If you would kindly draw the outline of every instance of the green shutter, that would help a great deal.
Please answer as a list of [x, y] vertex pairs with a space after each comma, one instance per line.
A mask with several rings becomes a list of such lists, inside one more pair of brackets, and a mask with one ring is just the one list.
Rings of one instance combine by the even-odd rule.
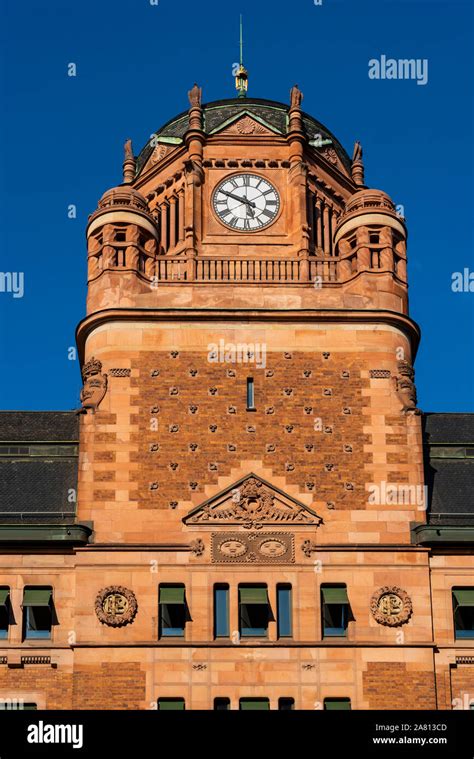
[[459, 589], [453, 590], [453, 595], [456, 601], [457, 606], [461, 607], [466, 606], [474, 606], [474, 588], [467, 589]]
[[10, 592], [9, 588], [0, 588], [0, 606], [6, 606], [6, 602]]
[[174, 586], [176, 587], [160, 587], [159, 602], [161, 604], [185, 604], [185, 587]]
[[324, 710], [351, 710], [351, 704], [350, 699], [325, 699], [324, 704]]
[[321, 590], [323, 598], [323, 602], [326, 604], [349, 604], [346, 587], [322, 587]]
[[240, 710], [270, 710], [270, 705], [268, 699], [240, 699]]
[[49, 606], [51, 601], [52, 592], [51, 589], [28, 588], [24, 590], [23, 606]]
[[160, 699], [158, 702], [158, 710], [185, 710], [185, 703], [183, 699]]
[[251, 587], [247, 588], [239, 588], [239, 598], [241, 604], [268, 604], [268, 597], [267, 588], [263, 587]]

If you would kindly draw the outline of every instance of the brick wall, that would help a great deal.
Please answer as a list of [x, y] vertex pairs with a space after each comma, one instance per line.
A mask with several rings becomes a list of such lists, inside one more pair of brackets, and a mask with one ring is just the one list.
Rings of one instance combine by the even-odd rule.
[[413, 671], [408, 669], [406, 663], [370, 662], [367, 666], [367, 671], [363, 673], [363, 684], [364, 698], [368, 700], [370, 709], [378, 709], [383, 710], [436, 709], [434, 674], [432, 671]]

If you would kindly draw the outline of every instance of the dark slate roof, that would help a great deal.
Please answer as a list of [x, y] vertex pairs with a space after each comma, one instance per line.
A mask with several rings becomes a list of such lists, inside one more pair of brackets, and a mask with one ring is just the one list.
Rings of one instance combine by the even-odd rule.
[[474, 413], [429, 413], [424, 415], [424, 428], [425, 438], [428, 444], [440, 444], [444, 443], [449, 444], [474, 444]]
[[[78, 460], [74, 452], [79, 436], [79, 418], [75, 412], [39, 412], [8, 411], [0, 413], [0, 443], [1, 447], [0, 464], [0, 522], [74, 522], [75, 503], [68, 500], [69, 491], [74, 488], [77, 492]], [[47, 446], [35, 445], [35, 455], [29, 455], [30, 447], [28, 443], [47, 443]], [[56, 452], [56, 456], [51, 455], [52, 450]], [[67, 513], [71, 516], [60, 516]]]
[[[204, 131], [209, 134], [233, 117], [244, 111], [249, 111], [272, 126], [282, 134], [287, 134], [287, 118], [290, 105], [275, 101], [254, 98], [234, 99], [216, 101], [202, 105], [204, 120]], [[322, 140], [330, 140], [346, 168], [350, 171], [351, 161], [346, 151], [333, 134], [323, 125], [309, 114], [302, 112], [303, 122], [308, 139], [315, 139], [317, 135], [321, 135]], [[188, 112], [185, 111], [172, 119], [154, 133], [155, 137], [182, 139], [188, 128]], [[149, 141], [142, 150], [137, 160], [137, 174], [141, 171], [153, 149]]]
[[62, 412], [54, 411], [0, 411], [0, 442], [25, 442], [29, 441], [42, 442], [77, 441], [79, 437], [79, 423], [77, 414], [73, 411]]
[[75, 510], [75, 503], [68, 503], [69, 489], [77, 489], [77, 457], [57, 459], [29, 459], [15, 460], [0, 458], [0, 520], [17, 522], [28, 521], [48, 518], [48, 521], [57, 521], [63, 511], [73, 515]]
[[[465, 525], [474, 523], [474, 458], [460, 457], [454, 453], [474, 442], [474, 414], [453, 413], [439, 414], [433, 413], [424, 415], [423, 423], [425, 450], [425, 480], [428, 487], [429, 515], [429, 523], [436, 524]], [[443, 458], [436, 454], [438, 449], [443, 449]]]

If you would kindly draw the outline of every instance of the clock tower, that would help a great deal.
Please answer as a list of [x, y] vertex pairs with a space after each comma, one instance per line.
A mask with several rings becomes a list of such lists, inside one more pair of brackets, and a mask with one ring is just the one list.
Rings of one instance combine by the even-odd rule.
[[133, 682], [134, 703], [143, 708], [307, 708], [374, 708], [394, 672], [398, 684], [391, 708], [418, 708], [412, 697], [416, 689], [419, 709], [435, 707], [428, 559], [424, 548], [411, 543], [410, 523], [425, 521], [422, 440], [412, 368], [420, 330], [408, 315], [405, 222], [386, 193], [365, 185], [362, 149], [357, 141], [351, 158], [333, 134], [302, 108], [302, 91], [293, 86], [288, 104], [244, 96], [205, 104], [196, 84], [189, 94], [189, 109], [161, 126], [137, 156], [127, 140], [122, 183], [104, 193], [87, 225], [88, 277], [87, 314], [76, 331], [84, 375], [77, 518], [93, 527], [92, 543], [77, 552], [77, 665], [121, 661]]

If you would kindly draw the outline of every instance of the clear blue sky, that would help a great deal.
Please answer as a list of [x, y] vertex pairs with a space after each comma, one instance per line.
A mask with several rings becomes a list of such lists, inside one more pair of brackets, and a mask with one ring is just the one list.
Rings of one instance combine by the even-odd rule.
[[[0, 75], [2, 114], [0, 125], [0, 271], [25, 272], [24, 298], [0, 292], [0, 409], [69, 409], [77, 407], [81, 383], [78, 362], [67, 360], [76, 325], [85, 313], [85, 224], [103, 191], [121, 181], [122, 146], [126, 137], [132, 137], [136, 154], [157, 127], [187, 108], [187, 91], [195, 80], [203, 86], [205, 102], [234, 96], [231, 68], [238, 56], [238, 14], [244, 13], [246, 45], [245, 61], [250, 73], [250, 93], [254, 96], [287, 102], [290, 87], [297, 82], [304, 93], [304, 109], [332, 130], [350, 153], [355, 139], [363, 141], [367, 184], [387, 191], [405, 210], [409, 231], [410, 314], [422, 327], [422, 341], [415, 367], [420, 407], [427, 411], [473, 411], [474, 346], [473, 321], [474, 293], [453, 293], [450, 275], [467, 267], [473, 272], [473, 0], [325, 0], [317, 7], [312, 0], [241, 0], [237, 3], [208, 0], [160, 0], [156, 7], [147, 0], [0, 0]], [[381, 57], [428, 59], [429, 82], [423, 87], [414, 81], [372, 80], [368, 78], [368, 60]], [[67, 77], [67, 63], [77, 64], [77, 78]], [[77, 205], [77, 219], [67, 219], [67, 205]]]

